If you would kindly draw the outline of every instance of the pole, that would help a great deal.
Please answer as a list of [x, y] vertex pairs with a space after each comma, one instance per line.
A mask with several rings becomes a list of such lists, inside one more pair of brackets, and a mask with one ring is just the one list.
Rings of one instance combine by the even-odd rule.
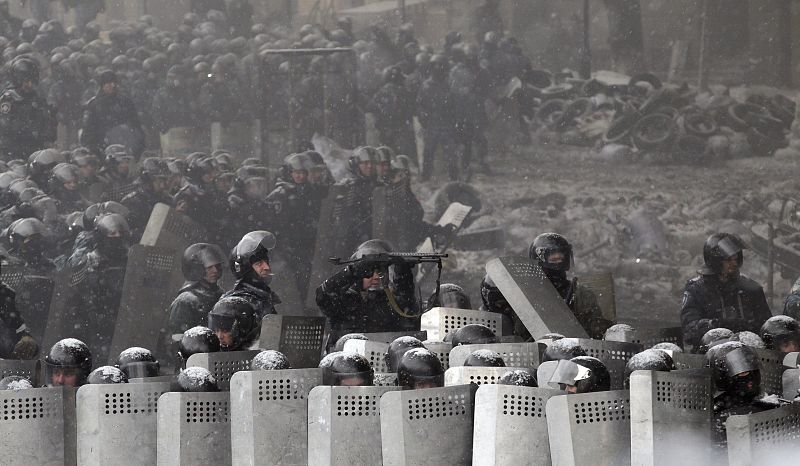
[[397, 0], [397, 7], [400, 15], [401, 23], [402, 24], [406, 23], [407, 19], [406, 12], [406, 1], [404, 0]]
[[707, 55], [708, 39], [709, 32], [707, 27], [708, 9], [708, 0], [703, 0], [701, 15], [700, 46], [698, 64], [698, 89], [701, 91], [707, 89], [708, 83]]
[[590, 46], [590, 5], [589, 0], [583, 0], [583, 17], [582, 15], [583, 24], [582, 51], [580, 59], [580, 74], [583, 79], [591, 79], [591, 70], [592, 60]]
[[768, 225], [768, 241], [767, 260], [768, 264], [767, 277], [767, 294], [769, 307], [772, 309], [774, 298], [774, 273], [775, 251], [774, 245], [775, 233], [773, 224], [770, 222]]

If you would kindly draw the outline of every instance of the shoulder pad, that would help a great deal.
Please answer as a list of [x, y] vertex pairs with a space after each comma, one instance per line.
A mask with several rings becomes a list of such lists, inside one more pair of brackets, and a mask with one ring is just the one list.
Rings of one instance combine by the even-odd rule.
[[0, 101], [11, 100], [15, 101], [19, 101], [23, 100], [23, 97], [14, 89], [9, 89], [11, 88], [7, 89], [6, 89], [0, 97]]
[[745, 276], [741, 275], [740, 274], [737, 284], [742, 290], [747, 291], [756, 291], [763, 290], [762, 286], [753, 280]]

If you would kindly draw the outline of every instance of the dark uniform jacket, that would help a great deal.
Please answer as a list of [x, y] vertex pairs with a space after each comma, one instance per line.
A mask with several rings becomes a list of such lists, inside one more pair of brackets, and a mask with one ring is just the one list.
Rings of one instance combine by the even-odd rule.
[[127, 148], [137, 157], [144, 149], [144, 133], [142, 129], [137, 111], [133, 102], [129, 97], [118, 92], [108, 95], [100, 93], [90, 100], [86, 105], [80, 143], [98, 153], [103, 153], [106, 145], [105, 140], [108, 132], [118, 126], [127, 125], [134, 133], [135, 141]]
[[180, 334], [196, 326], [208, 327], [208, 315], [223, 293], [220, 287], [216, 284], [209, 284], [202, 281], [188, 282], [180, 289], [179, 294], [172, 303], [169, 310], [169, 326], [171, 335]]
[[29, 155], [38, 150], [45, 148], [47, 143], [55, 141], [57, 137], [57, 123], [54, 109], [49, 106], [44, 99], [34, 92], [26, 93], [14, 88], [8, 88], [0, 96], [0, 144], [3, 156], [9, 159], [27, 159]]

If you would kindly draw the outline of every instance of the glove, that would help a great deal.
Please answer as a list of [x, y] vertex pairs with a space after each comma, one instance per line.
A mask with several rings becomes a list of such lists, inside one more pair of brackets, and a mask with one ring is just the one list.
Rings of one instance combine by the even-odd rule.
[[13, 356], [18, 359], [29, 360], [35, 359], [37, 357], [39, 349], [37, 342], [30, 336], [26, 335], [19, 340], [14, 347]]

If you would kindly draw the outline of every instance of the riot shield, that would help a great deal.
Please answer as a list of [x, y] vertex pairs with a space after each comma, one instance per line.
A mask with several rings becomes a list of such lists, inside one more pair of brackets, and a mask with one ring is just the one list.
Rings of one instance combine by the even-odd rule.
[[261, 129], [259, 120], [250, 120], [248, 121], [234, 121], [227, 124], [223, 124], [219, 122], [213, 122], [210, 129], [212, 150], [226, 149], [237, 155], [239, 164], [246, 158], [261, 158]]
[[429, 339], [435, 341], [443, 341], [446, 336], [464, 326], [471, 324], [480, 324], [488, 327], [499, 337], [513, 332], [513, 324], [509, 318], [499, 313], [451, 308], [436, 307], [422, 314], [420, 328], [426, 331]]
[[58, 341], [68, 337], [74, 337], [73, 326], [76, 322], [75, 317], [68, 315], [70, 311], [68, 305], [73, 299], [78, 289], [86, 279], [87, 271], [84, 265], [77, 267], [67, 267], [54, 275], [54, 291], [43, 339], [40, 343], [40, 347], [45, 351]]
[[128, 379], [128, 383], [132, 384], [151, 383], [158, 383], [163, 382], [172, 384], [177, 382], [177, 375], [164, 375], [166, 376], [144, 377], [137, 377]]
[[425, 347], [430, 351], [436, 354], [442, 364], [443, 369], [446, 370], [450, 367], [449, 358], [449, 354], [452, 349], [452, 344], [445, 342], [439, 342], [425, 341], [423, 340]]
[[627, 390], [612, 391], [554, 396], [547, 401], [546, 412], [551, 457], [553, 465], [583, 465], [608, 466], [631, 465], [630, 397]]
[[158, 400], [157, 433], [157, 465], [196, 465], [203, 464], [219, 466], [231, 465], [231, 432], [229, 412], [229, 392], [202, 392], [196, 393], [172, 392], [163, 394]]
[[370, 464], [381, 464], [381, 420], [380, 401], [383, 394], [401, 389], [397, 387], [370, 386], [366, 387], [318, 386], [311, 390], [308, 400], [308, 466]]
[[786, 368], [783, 364], [784, 355], [777, 351], [758, 348], [755, 349], [760, 361], [761, 383], [762, 391], [768, 394], [774, 394], [779, 395], [783, 393], [782, 378], [783, 372]]
[[200, 129], [192, 127], [176, 127], [170, 129], [165, 133], [161, 133], [159, 136], [162, 156], [167, 157], [172, 157], [185, 156], [197, 150], [204, 150], [211, 144], [202, 144], [203, 139], [208, 139], [208, 137], [203, 138], [205, 132]]
[[669, 327], [665, 328], [638, 328], [632, 333], [630, 342], [640, 344], [645, 348], [650, 348], [656, 344], [664, 342], [673, 343], [681, 347], [683, 346], [683, 336], [681, 327]]
[[675, 365], [676, 369], [680, 370], [689, 369], [698, 369], [705, 366], [706, 355], [685, 353], [672, 353], [672, 358]]
[[469, 366], [456, 366], [448, 368], [445, 372], [445, 386], [453, 386], [473, 384], [479, 385], [494, 384], [505, 374], [517, 370], [526, 370], [531, 371], [531, 368], [521, 367], [491, 367]]
[[601, 309], [604, 318], [612, 322], [616, 322], [616, 307], [614, 282], [612, 273], [608, 272], [589, 274], [579, 277], [578, 283], [585, 287], [595, 295], [598, 304]]
[[420, 341], [424, 341], [428, 338], [426, 331], [419, 331], [407, 330], [409, 331], [387, 332], [381, 332], [361, 333], [371, 341], [375, 341], [387, 343], [387, 344], [402, 336], [411, 336], [420, 340]]
[[786, 369], [782, 375], [782, 395], [784, 399], [793, 400], [798, 397], [800, 397], [800, 369]]
[[327, 336], [324, 317], [311, 317], [271, 314], [265, 316], [262, 320], [261, 334], [259, 340], [259, 348], [266, 350], [268, 349], [280, 351], [288, 358], [293, 368], [317, 368], [327, 343]]
[[216, 380], [220, 390], [228, 390], [230, 385], [230, 380], [234, 373], [241, 371], [246, 371], [250, 370], [250, 363], [254, 356], [260, 352], [257, 350], [250, 350], [248, 351], [235, 351], [211, 353], [197, 353], [190, 356], [186, 363], [186, 367], [201, 367], [206, 369], [213, 375]]
[[390, 372], [385, 356], [388, 350], [389, 344], [373, 341], [352, 339], [345, 342], [344, 351], [354, 352], [363, 356], [369, 361], [371, 366], [375, 372], [386, 373]]
[[186, 247], [192, 244], [205, 241], [206, 235], [204, 228], [185, 216], [177, 212], [166, 204], [157, 203], [153, 209], [140, 241], [141, 245], [156, 247], [177, 252], [182, 255]]
[[475, 387], [468, 385], [461, 386], [437, 388], [421, 390], [408, 390], [386, 393], [380, 400], [380, 427], [382, 442], [382, 457], [384, 466], [434, 464], [439, 465], [472, 464], [472, 448]]
[[151, 465], [156, 463], [157, 441], [157, 412], [158, 398], [164, 393], [169, 391], [170, 383], [108, 384], [86, 385], [77, 390], [77, 456], [79, 465]]
[[[169, 316], [168, 311], [170, 304], [177, 294], [184, 280], [179, 255], [172, 250], [136, 244], [130, 247], [121, 298], [109, 354], [109, 364], [115, 364], [117, 355], [122, 351], [130, 347], [137, 346], [151, 349], [156, 353], [159, 346], [161, 332], [167, 328]], [[160, 358], [166, 355], [156, 354]]]
[[76, 465], [75, 390], [61, 387], [55, 388], [38, 388], [16, 391], [10, 390], [0, 391], [0, 399], [3, 407], [0, 419], [0, 436], [3, 440], [2, 462], [6, 465], [21, 466], [41, 465], [46, 466]]
[[506, 343], [484, 344], [464, 345], [458, 346], [452, 349], [449, 354], [449, 367], [454, 367], [463, 366], [466, 360], [472, 352], [481, 349], [487, 349], [499, 353], [503, 360], [507, 366], [523, 367], [534, 370], [538, 367], [540, 362], [539, 353], [539, 344], [531, 342], [529, 343]]
[[505, 385], [481, 385], [476, 392], [475, 403], [475, 415], [473, 439], [473, 464], [502, 466], [533, 465], [549, 466], [551, 462], [550, 449], [545, 411], [547, 401], [553, 396], [564, 394], [560, 391], [543, 388], [524, 387]]
[[538, 338], [548, 333], [559, 333], [569, 337], [588, 338], [586, 332], [555, 289], [538, 264], [531, 262], [528, 258], [516, 257], [503, 257], [489, 261], [486, 265], [486, 271], [504, 296], [528, 331], [533, 337]]
[[309, 287], [305, 302], [308, 308], [317, 309], [316, 300], [316, 288], [337, 271], [337, 267], [330, 263], [329, 258], [334, 257], [347, 258], [354, 252], [348, 248], [349, 239], [346, 237], [352, 222], [352, 213], [351, 208], [356, 205], [355, 193], [353, 189], [346, 185], [334, 185], [329, 188], [329, 195], [321, 204], [314, 258], [312, 262]]
[[53, 280], [48, 276], [32, 273], [27, 267], [21, 266], [8, 265], [2, 267], [2, 273], [0, 280], [16, 292], [16, 298], [15, 302], [17, 311], [21, 314], [31, 334], [40, 343], [44, 335], [50, 309], [54, 286]]
[[322, 369], [299, 369], [237, 372], [231, 379], [231, 441], [232, 463], [236, 465], [307, 465], [307, 428], [308, 396], [311, 389], [322, 383]]
[[747, 415], [738, 415], [730, 416], [726, 423], [728, 451], [729, 466], [770, 465], [783, 465], [794, 464], [797, 459], [798, 431], [800, 433], [800, 404], [790, 404], [779, 408]]
[[40, 385], [39, 377], [40, 373], [40, 362], [37, 360], [26, 360], [0, 359], [0, 379], [9, 376], [22, 376], [28, 378], [35, 387]]
[[110, 189], [101, 195], [101, 201], [111, 201], [120, 202], [124, 197], [133, 192], [137, 190], [138, 185], [134, 183], [124, 185], [110, 188]]
[[607, 341], [580, 338], [582, 339], [578, 339], [580, 345], [586, 352], [588, 356], [594, 357], [602, 361], [610, 373], [611, 379], [611, 390], [617, 390], [622, 389], [624, 385], [625, 370], [628, 360], [635, 354], [643, 350], [642, 346], [634, 343]]
[[665, 372], [651, 371], [636, 371], [631, 375], [630, 386], [631, 463], [638, 465], [664, 465], [709, 464], [711, 460], [711, 441], [714, 386], [709, 369]]

